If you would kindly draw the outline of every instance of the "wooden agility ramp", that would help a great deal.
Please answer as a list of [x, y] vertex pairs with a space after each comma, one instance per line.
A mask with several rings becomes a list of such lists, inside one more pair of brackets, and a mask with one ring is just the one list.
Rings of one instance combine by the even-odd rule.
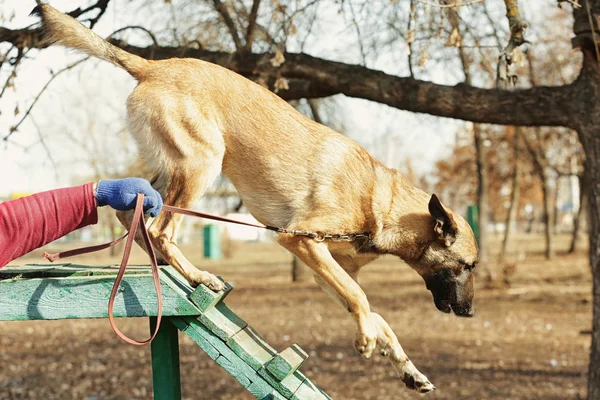
[[[256, 331], [222, 302], [232, 289], [228, 283], [224, 291], [215, 293], [203, 285], [195, 289], [189, 286], [186, 280], [171, 267], [161, 268], [161, 283], [163, 294], [163, 319], [159, 333], [151, 345], [154, 393], [154, 398], [158, 400], [181, 399], [180, 384], [178, 330], [190, 338], [256, 398], [261, 399], [322, 400], [331, 399], [298, 370], [308, 356], [297, 344], [279, 352], [264, 341]], [[0, 321], [73, 319], [80, 318], [107, 318], [107, 303], [118, 267], [112, 266], [98, 267], [70, 264], [32, 264], [22, 267], [6, 267], [0, 270]], [[151, 330], [156, 322], [156, 296], [153, 290], [152, 275], [148, 266], [129, 266], [122, 283], [115, 305], [114, 316], [119, 317], [150, 317]]]

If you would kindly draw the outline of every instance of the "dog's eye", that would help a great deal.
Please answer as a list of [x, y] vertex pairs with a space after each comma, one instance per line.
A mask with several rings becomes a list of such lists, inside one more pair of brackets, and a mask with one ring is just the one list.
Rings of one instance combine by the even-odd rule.
[[476, 263], [472, 263], [474, 264], [466, 264], [464, 265], [464, 269], [468, 271], [472, 271], [476, 267]]

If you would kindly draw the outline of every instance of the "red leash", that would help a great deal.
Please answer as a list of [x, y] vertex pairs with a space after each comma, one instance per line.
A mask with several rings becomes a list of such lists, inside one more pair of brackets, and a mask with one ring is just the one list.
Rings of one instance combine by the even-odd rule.
[[[42, 255], [51, 262], [64, 258], [90, 253], [106, 249], [116, 245], [127, 237], [123, 256], [118, 273], [115, 279], [109, 300], [108, 309], [108, 316], [110, 325], [116, 334], [122, 339], [128, 343], [139, 346], [147, 344], [153, 340], [157, 334], [160, 326], [162, 315], [162, 297], [159, 272], [155, 254], [145, 223], [143, 208], [144, 194], [138, 194], [132, 222], [128, 232], [120, 238], [112, 242], [51, 254], [46, 252]], [[142, 341], [137, 341], [128, 337], [120, 331], [116, 325], [113, 313], [114, 305], [129, 259], [138, 227], [140, 230], [149, 255], [156, 294], [158, 299], [157, 320], [155, 329], [152, 335], [149, 339]], [[276, 231], [283, 231], [279, 228], [254, 224], [234, 220], [214, 215], [167, 205], [163, 205], [162, 211], [184, 214], [189, 216], [200, 217], [225, 222], [232, 223]]]

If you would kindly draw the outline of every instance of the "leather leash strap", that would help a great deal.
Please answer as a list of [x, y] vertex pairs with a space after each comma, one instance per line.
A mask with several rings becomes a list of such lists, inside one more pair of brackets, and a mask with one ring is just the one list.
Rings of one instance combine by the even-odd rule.
[[[145, 225], [143, 206], [144, 194], [138, 194], [135, 208], [131, 225], [128, 232], [122, 237], [112, 242], [100, 245], [86, 247], [54, 254], [44, 253], [43, 256], [52, 262], [59, 259], [93, 252], [105, 249], [113, 246], [117, 244], [127, 237], [123, 257], [110, 295], [108, 307], [108, 314], [109, 322], [113, 330], [121, 339], [130, 344], [141, 346], [150, 343], [156, 336], [160, 327], [162, 316], [162, 295], [159, 271], [154, 250]], [[134, 240], [139, 226], [142, 237], [149, 254], [155, 290], [157, 295], [158, 302], [156, 327], [152, 335], [149, 339], [142, 341], [137, 341], [128, 337], [120, 331], [116, 324], [114, 316], [114, 305], [130, 256]]]
[[[122, 339], [128, 343], [140, 346], [150, 343], [155, 337], [159, 329], [162, 316], [162, 301], [160, 279], [155, 253], [145, 224], [143, 205], [144, 195], [138, 193], [135, 208], [131, 225], [127, 233], [119, 239], [108, 243], [75, 249], [53, 254], [45, 252], [43, 256], [51, 262], [64, 258], [90, 253], [106, 249], [116, 245], [127, 237], [122, 261], [111, 292], [108, 308], [108, 315], [110, 324], [115, 333]], [[154, 284], [158, 300], [157, 321], [155, 331], [149, 339], [140, 342], [129, 338], [120, 331], [116, 325], [113, 314], [114, 305], [128, 262], [138, 227], [139, 227], [150, 259]], [[349, 241], [371, 237], [368, 233], [345, 235], [330, 235], [317, 232], [302, 231], [248, 223], [223, 217], [168, 205], [163, 205], [162, 212], [168, 212], [209, 219], [224, 222], [264, 229], [276, 232], [310, 237], [318, 241], [329, 240], [340, 241]]]
[[[43, 256], [51, 262], [64, 258], [90, 253], [106, 249], [114, 246], [127, 237], [123, 256], [118, 273], [115, 279], [109, 300], [108, 311], [109, 322], [114, 332], [124, 341], [131, 344], [141, 346], [149, 343], [154, 339], [158, 332], [160, 326], [162, 315], [162, 297], [159, 272], [155, 254], [145, 223], [143, 208], [144, 194], [138, 194], [135, 208], [131, 225], [127, 233], [119, 239], [108, 243], [75, 249], [53, 254], [45, 252]], [[138, 226], [149, 254], [154, 284], [158, 300], [157, 319], [156, 327], [152, 335], [149, 339], [142, 341], [137, 341], [128, 337], [120, 331], [115, 322], [113, 311], [115, 302], [129, 260]], [[162, 211], [176, 213], [253, 227], [276, 231], [280, 231], [279, 228], [248, 223], [214, 215], [167, 205], [163, 205]]]

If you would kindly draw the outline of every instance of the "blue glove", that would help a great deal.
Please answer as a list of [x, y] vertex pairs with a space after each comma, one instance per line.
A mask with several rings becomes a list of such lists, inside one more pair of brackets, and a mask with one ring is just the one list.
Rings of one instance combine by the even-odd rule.
[[100, 180], [97, 185], [96, 198], [99, 207], [108, 205], [114, 209], [122, 211], [134, 209], [136, 204], [137, 194], [141, 193], [145, 195], [143, 207], [146, 214], [155, 217], [159, 214], [163, 206], [163, 201], [159, 193], [153, 189], [147, 180], [139, 178], [126, 178], [115, 180]]

